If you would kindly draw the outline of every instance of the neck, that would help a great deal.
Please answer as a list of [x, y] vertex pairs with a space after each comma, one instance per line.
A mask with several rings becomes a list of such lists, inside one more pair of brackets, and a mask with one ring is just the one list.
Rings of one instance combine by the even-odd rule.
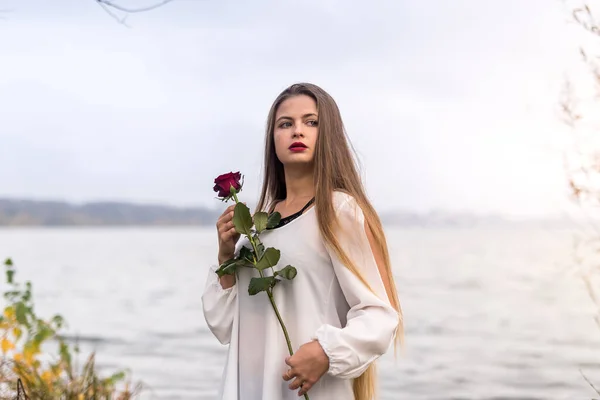
[[313, 170], [303, 169], [304, 170], [296, 169], [286, 168], [284, 172], [286, 185], [286, 195], [285, 204], [292, 204], [298, 201], [307, 201], [315, 196], [314, 177]]

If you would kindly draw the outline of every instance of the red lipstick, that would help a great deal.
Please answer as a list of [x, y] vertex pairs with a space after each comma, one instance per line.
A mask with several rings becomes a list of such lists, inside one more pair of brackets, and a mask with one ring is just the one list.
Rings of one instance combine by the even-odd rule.
[[307, 146], [304, 144], [300, 142], [294, 142], [289, 148], [290, 150], [295, 152], [299, 152], [303, 151], [307, 149]]

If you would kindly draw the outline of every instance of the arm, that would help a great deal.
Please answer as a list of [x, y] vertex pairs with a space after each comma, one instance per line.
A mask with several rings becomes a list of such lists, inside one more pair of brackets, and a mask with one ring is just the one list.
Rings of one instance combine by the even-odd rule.
[[217, 274], [215, 272], [218, 266], [212, 265], [209, 270], [204, 291], [202, 297], [203, 311], [205, 319], [210, 330], [222, 344], [227, 344], [230, 342], [237, 294], [237, 286], [234, 279], [232, 286], [222, 285]]
[[327, 248], [335, 273], [344, 296], [350, 308], [347, 314], [347, 323], [342, 329], [325, 323], [316, 332], [314, 336], [329, 358], [328, 375], [349, 379], [358, 377], [367, 369], [369, 365], [387, 351], [395, 336], [399, 323], [399, 315], [389, 302], [387, 290], [381, 275], [383, 271], [382, 257], [374, 248], [370, 231], [365, 228], [364, 216], [353, 197], [344, 194], [339, 201], [340, 205], [336, 211], [340, 229], [336, 233], [340, 245], [368, 283], [375, 293], [371, 291], [344, 265], [332, 249]]

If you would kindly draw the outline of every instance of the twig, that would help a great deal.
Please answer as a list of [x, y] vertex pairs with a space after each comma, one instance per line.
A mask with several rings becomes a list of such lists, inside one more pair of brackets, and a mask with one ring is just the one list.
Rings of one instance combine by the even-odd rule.
[[[573, 10], [572, 15], [573, 19], [583, 28], [592, 34], [600, 36], [600, 30], [598, 22], [595, 20], [594, 15], [589, 6], [586, 5], [582, 8], [578, 8]], [[584, 18], [579, 16], [584, 13]]]
[[583, 377], [586, 381], [599, 396], [600, 394], [600, 392], [593, 384], [585, 375], [581, 369], [579, 369], [580, 372]]
[[123, 12], [130, 13], [136, 13], [149, 11], [160, 7], [164, 5], [173, 1], [174, 0], [162, 0], [155, 4], [149, 6], [138, 8], [130, 8], [124, 7], [118, 4], [117, 4], [110, 0], [96, 0], [99, 4], [107, 6]]
[[120, 17], [113, 12], [112, 12], [108, 5], [104, 4], [104, 2], [99, 0], [97, 0], [99, 5], [104, 9], [107, 14], [113, 18], [119, 23], [127, 27], [131, 27], [125, 23], [127, 22], [125, 21], [127, 16], [122, 17], [124, 18], [118, 18]]
[[138, 8], [131, 8], [125, 7], [115, 3], [111, 0], [95, 0], [104, 10], [105, 12], [119, 23], [127, 27], [131, 27], [126, 24], [127, 14], [121, 18], [116, 13], [112, 11], [112, 9], [120, 11], [126, 13], [139, 13], [149, 11], [160, 7], [164, 5], [173, 1], [174, 0], [162, 0], [159, 2], [149, 6]]
[[[17, 399], [20, 400], [28, 400], [30, 399], [25, 390], [23, 386], [23, 384], [20, 378], [18, 378], [17, 385]], [[21, 397], [21, 395], [22, 393], [23, 397]]]

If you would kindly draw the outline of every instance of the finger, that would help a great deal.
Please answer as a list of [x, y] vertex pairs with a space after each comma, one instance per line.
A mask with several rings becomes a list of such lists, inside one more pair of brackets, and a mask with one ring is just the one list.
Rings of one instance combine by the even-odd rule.
[[217, 226], [219, 226], [221, 224], [228, 222], [228, 220], [229, 220], [227, 216], [229, 214], [224, 214], [220, 216], [217, 221]]
[[222, 215], [218, 220], [218, 223], [225, 224], [233, 220], [233, 212], [229, 213], [227, 213]]
[[218, 232], [221, 237], [223, 237], [229, 232], [231, 228], [227, 227], [227, 225], [226, 224], [222, 224], [218, 226]]
[[234, 210], [230, 207], [227, 209], [220, 215], [219, 220], [225, 220], [225, 221], [233, 218], [234, 212]]
[[285, 363], [291, 367], [293, 367], [292, 363], [293, 363], [292, 357], [290, 356], [289, 356], [285, 358]]
[[289, 385], [289, 387], [291, 390], [295, 390], [299, 388], [300, 388], [304, 381], [304, 380], [299, 377], [296, 377], [293, 382]]
[[282, 376], [283, 380], [288, 381], [295, 377], [295, 373], [292, 369], [288, 369]]
[[299, 390], [298, 395], [298, 396], [302, 396], [308, 392], [310, 390], [312, 386], [310, 383], [306, 382], [304, 382], [301, 389]]
[[229, 222], [229, 221], [233, 220], [234, 215], [234, 211], [231, 211], [224, 213], [222, 216], [223, 221], [225, 222]]
[[230, 240], [234, 238], [236, 233], [235, 229], [231, 229], [225, 233], [224, 239], [225, 241]]
[[233, 222], [227, 222], [221, 221], [217, 226], [219, 233], [226, 233], [234, 227], [234, 226]]

